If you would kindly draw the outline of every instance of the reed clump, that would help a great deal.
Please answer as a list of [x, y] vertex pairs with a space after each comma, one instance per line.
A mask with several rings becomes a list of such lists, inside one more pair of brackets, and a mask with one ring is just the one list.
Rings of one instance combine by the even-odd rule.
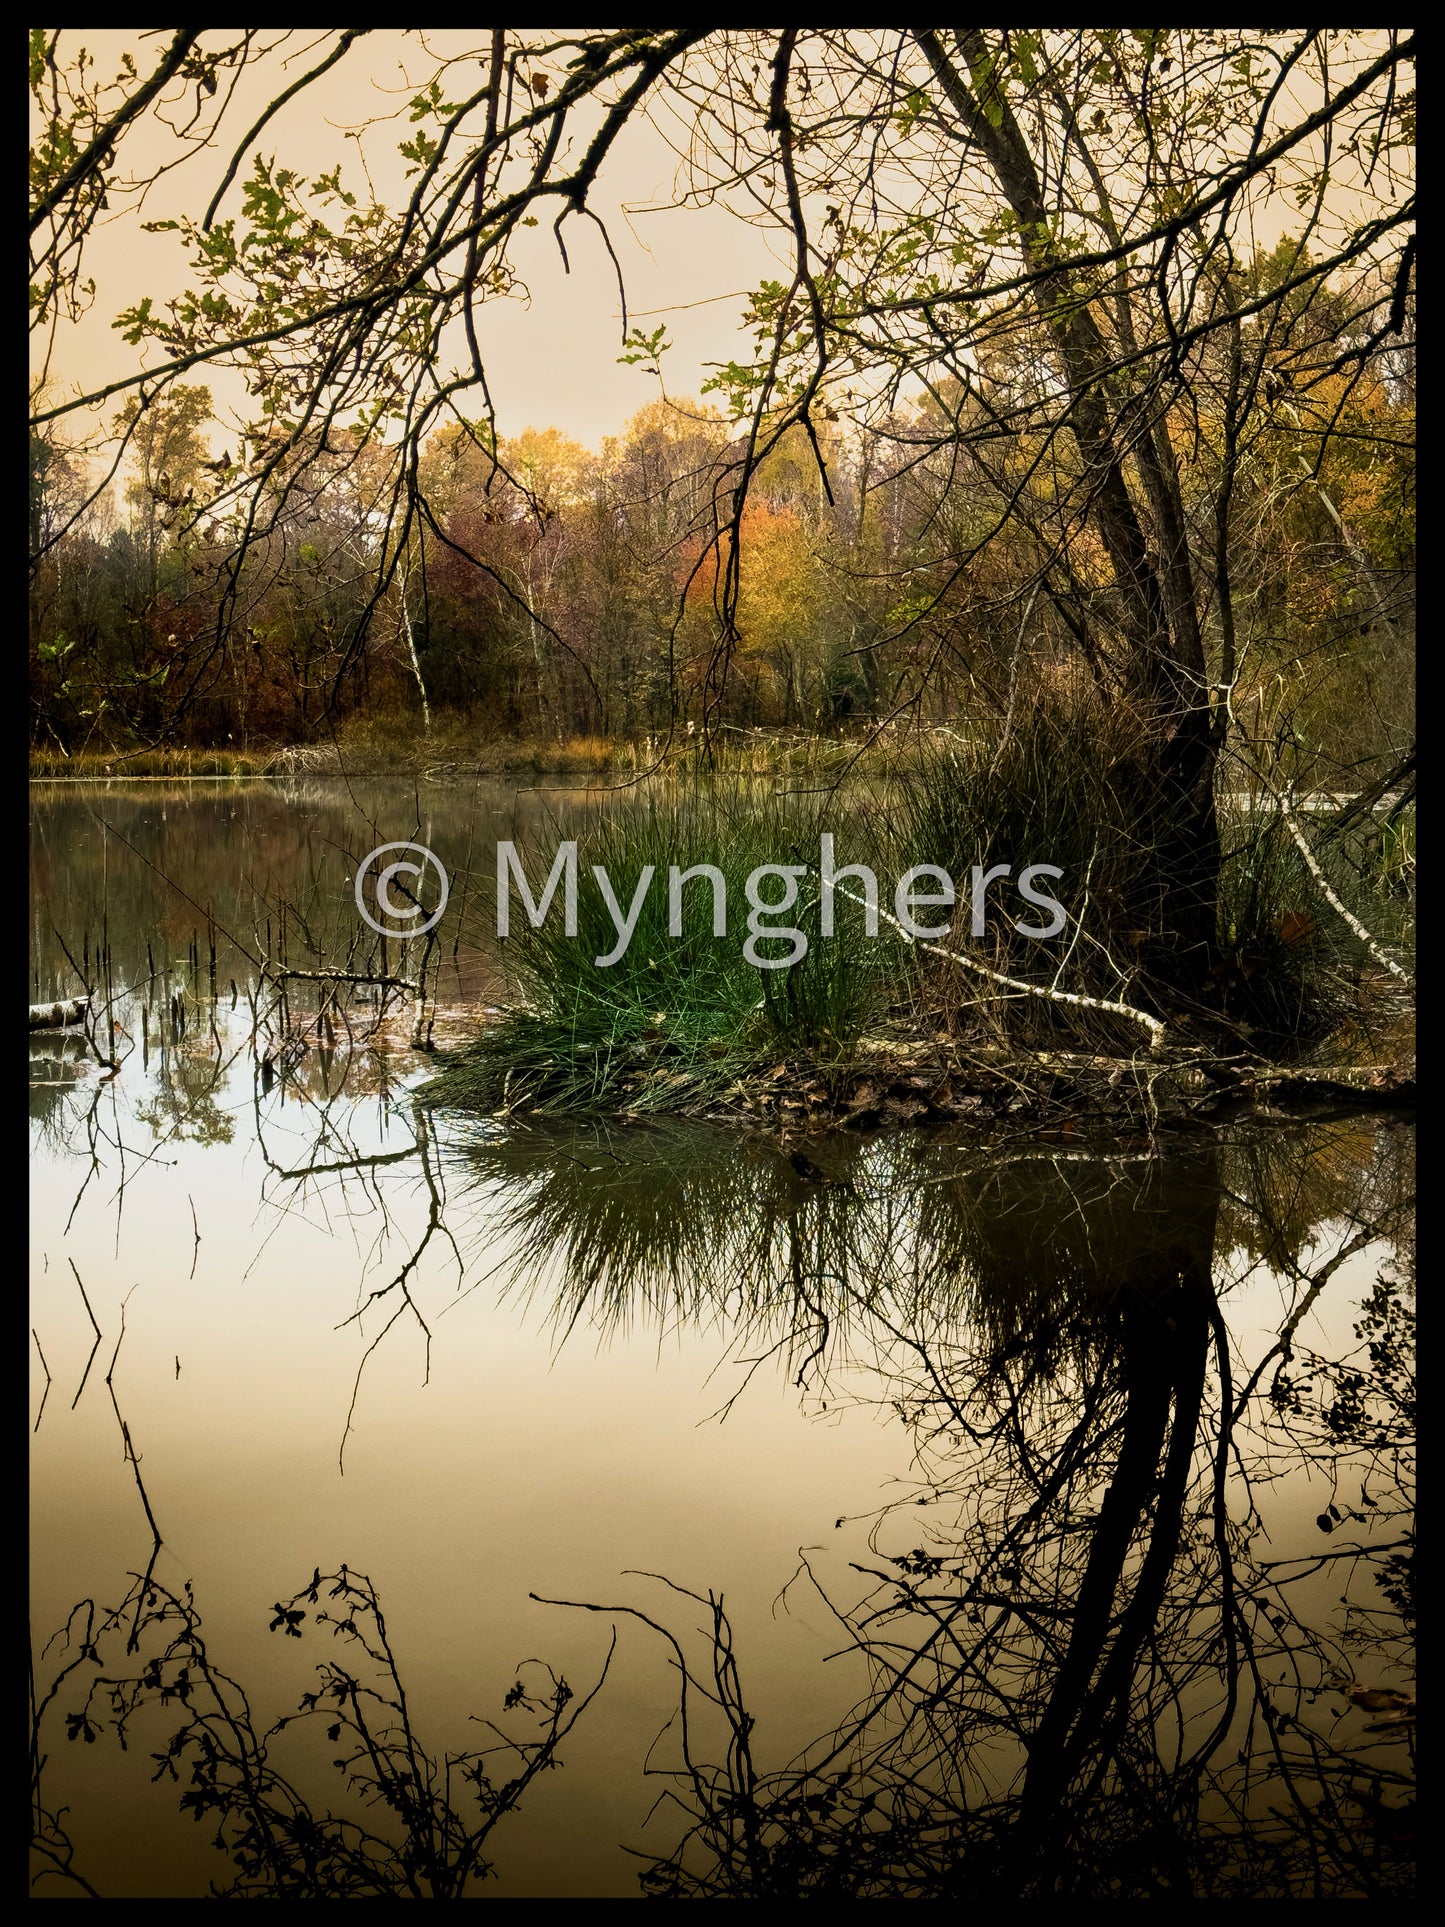
[[[1214, 945], [1188, 986], [1158, 967], [1171, 948], [1176, 903], [1157, 863], [1158, 820], [1139, 728], [1126, 711], [1074, 696], [1039, 703], [1002, 735], [936, 741], [895, 784], [902, 840], [916, 861], [937, 862], [960, 879], [970, 868], [1047, 862], [1064, 873], [1047, 887], [1068, 907], [1068, 927], [1049, 943], [1019, 935], [1016, 918], [989, 916], [984, 934], [964, 947], [997, 970], [1040, 988], [1059, 987], [1153, 1011], [1184, 1027], [1232, 1031], [1256, 1047], [1285, 1053], [1327, 1037], [1367, 996], [1378, 969], [1358, 936], [1322, 898], [1273, 797], [1230, 790], [1227, 769], [1215, 783], [1220, 862], [1213, 886]], [[1131, 1033], [1119, 1021], [1034, 995], [982, 995], [977, 977], [936, 958], [921, 975], [929, 1022], [1028, 1048], [1091, 1040], [1097, 1048], [1129, 1049]], [[1328, 814], [1309, 818], [1312, 843], [1334, 890], [1388, 941], [1408, 950], [1413, 932], [1413, 819], [1331, 839]]]
[[[891, 769], [835, 785], [720, 775], [657, 778], [596, 811], [577, 838], [577, 930], [569, 934], [558, 902], [537, 929], [517, 910], [504, 952], [516, 993], [512, 1007], [434, 1081], [430, 1101], [543, 1112], [693, 1110], [756, 1091], [759, 1078], [791, 1072], [839, 1091], [865, 1043], [946, 1045], [948, 1056], [1051, 1052], [1129, 1058], [1173, 1044], [1290, 1059], [1328, 1038], [1380, 993], [1378, 959], [1323, 898], [1280, 810], [1269, 798], [1222, 796], [1218, 806], [1220, 864], [1211, 882], [1214, 935], [1188, 984], [1169, 977], [1171, 898], [1158, 848], [1160, 812], [1138, 728], [1123, 710], [1065, 697], [1035, 706], [1004, 731], [921, 735]], [[1409, 826], [1330, 841], [1327, 822], [1312, 830], [1336, 888], [1402, 942], [1414, 863]], [[901, 930], [900, 879], [921, 865], [951, 877], [956, 901], [918, 918], [941, 933], [937, 942]], [[828, 835], [837, 865], [867, 865], [876, 876], [881, 920], [870, 935], [856, 879], [834, 896], [835, 930], [825, 934], [821, 849]], [[750, 956], [748, 876], [775, 865], [797, 866], [796, 900], [784, 904], [774, 875], [762, 927], [797, 932], [803, 945], [760, 935]], [[727, 928], [714, 930], [714, 891], [700, 878], [683, 884], [675, 931], [668, 877], [707, 864], [721, 872]], [[538, 893], [564, 832], [524, 853]], [[619, 947], [619, 922], [650, 865], [630, 939]], [[604, 871], [615, 895], [610, 907], [596, 872]]]
[[[823, 1071], [845, 1064], [865, 1026], [895, 1003], [906, 963], [893, 932], [864, 936], [861, 909], [840, 902], [833, 937], [823, 936], [816, 864], [822, 826], [847, 845], [851, 861], [877, 860], [879, 839], [856, 810], [828, 799], [780, 795], [752, 784], [692, 783], [664, 788], [596, 815], [578, 837], [577, 935], [568, 936], [558, 904], [537, 929], [513, 906], [506, 952], [519, 1002], [436, 1080], [432, 1099], [550, 1109], [668, 1110], [724, 1094], [730, 1087], [803, 1053]], [[768, 914], [765, 922], [804, 933], [807, 953], [787, 968], [758, 968], [743, 953], [749, 937], [746, 881], [761, 865], [803, 865], [795, 904]], [[593, 869], [603, 868], [625, 912], [647, 865], [655, 872], [624, 953], [606, 963], [619, 944], [617, 926]], [[722, 874], [727, 927], [715, 935], [715, 891], [706, 877], [689, 879], [678, 892], [679, 928], [672, 933], [669, 873], [709, 864]], [[538, 840], [528, 868], [538, 895], [558, 842]], [[755, 955], [785, 957], [796, 947], [792, 940], [760, 936]], [[786, 885], [776, 875], [757, 887], [769, 902], [780, 899]]]

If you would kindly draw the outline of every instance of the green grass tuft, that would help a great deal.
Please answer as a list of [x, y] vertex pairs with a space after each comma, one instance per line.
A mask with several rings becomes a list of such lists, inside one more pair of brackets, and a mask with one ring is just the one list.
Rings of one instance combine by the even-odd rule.
[[[569, 1109], [664, 1110], [720, 1095], [741, 1079], [802, 1053], [824, 1070], [844, 1065], [870, 1018], [889, 1002], [901, 974], [900, 946], [890, 934], [867, 940], [861, 907], [840, 903], [834, 937], [821, 935], [816, 869], [820, 829], [827, 827], [838, 837], [840, 861], [874, 861], [876, 838], [835, 800], [777, 796], [752, 786], [715, 783], [617, 806], [592, 820], [579, 837], [578, 935], [565, 935], [559, 892], [541, 929], [532, 929], [514, 895], [505, 952], [522, 1003], [449, 1064], [428, 1091], [429, 1101]], [[796, 906], [767, 920], [808, 934], [808, 950], [800, 962], [776, 969], [757, 969], [743, 954], [748, 933], [745, 879], [767, 863], [807, 864]], [[597, 962], [616, 946], [616, 930], [592, 867], [604, 867], [625, 913], [645, 864], [655, 874], [627, 952], [610, 966]], [[669, 934], [669, 870], [705, 863], [719, 867], [726, 882], [727, 934], [713, 935], [713, 887], [702, 877], [683, 885], [681, 933]], [[562, 833], [534, 843], [526, 870], [536, 895]], [[788, 942], [764, 937], [757, 947], [763, 957], [786, 957]], [[772, 877], [761, 887], [769, 901], [781, 894], [781, 880]]]

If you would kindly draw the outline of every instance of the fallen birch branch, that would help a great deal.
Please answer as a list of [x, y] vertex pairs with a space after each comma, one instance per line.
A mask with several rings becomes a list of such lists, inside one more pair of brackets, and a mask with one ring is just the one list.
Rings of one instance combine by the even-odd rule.
[[[1149, 1031], [1151, 1052], [1157, 1053], [1163, 1048], [1167, 1028], [1162, 1020], [1126, 1003], [1031, 984], [1008, 976], [946, 946], [934, 939], [923, 939], [912, 936], [896, 918], [879, 904], [877, 914], [893, 926], [908, 943], [936, 953], [972, 972], [1013, 991], [1058, 1003], [1101, 1011], [1124, 1017]], [[866, 900], [841, 885], [834, 885], [842, 895], [867, 908]]]
[[1281, 795], [1279, 800], [1283, 821], [1318, 886], [1328, 902], [1364, 944], [1374, 959], [1401, 981], [1413, 987], [1414, 980], [1406, 970], [1389, 957], [1364, 925], [1346, 906], [1331, 886], [1297, 822], [1289, 799]]

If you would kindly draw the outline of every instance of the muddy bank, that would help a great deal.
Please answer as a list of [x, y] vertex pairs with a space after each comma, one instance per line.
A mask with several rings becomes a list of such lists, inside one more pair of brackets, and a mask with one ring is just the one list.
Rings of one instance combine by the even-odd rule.
[[[1288, 1067], [1249, 1057], [1220, 1057], [1197, 1052], [1168, 1059], [962, 1047], [931, 1041], [864, 1039], [845, 1065], [822, 1065], [813, 1058], [785, 1059], [719, 1084], [679, 1067], [662, 1051], [641, 1057], [624, 1085], [625, 1101], [596, 1113], [620, 1117], [665, 1115], [736, 1122], [797, 1131], [842, 1127], [862, 1132], [929, 1122], [1025, 1123], [1063, 1131], [1103, 1132], [1185, 1125], [1243, 1114], [1300, 1116], [1347, 1110], [1410, 1110], [1416, 1101], [1413, 1053], [1366, 1065]], [[424, 1106], [487, 1113], [497, 1118], [563, 1115], [559, 1105], [532, 1102], [534, 1094], [507, 1073], [464, 1049], [439, 1051], [436, 1074], [414, 1092]]]

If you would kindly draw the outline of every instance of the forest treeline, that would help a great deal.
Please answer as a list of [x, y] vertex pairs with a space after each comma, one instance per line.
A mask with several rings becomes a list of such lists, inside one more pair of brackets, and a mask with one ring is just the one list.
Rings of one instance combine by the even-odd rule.
[[[1021, 330], [963, 378], [933, 379], [861, 428], [816, 411], [809, 427], [792, 426], [752, 474], [734, 545], [730, 517], [747, 432], [711, 401], [656, 399], [594, 452], [550, 426], [496, 442], [485, 423], [456, 419], [416, 450], [415, 511], [400, 531], [390, 511], [395, 451], [333, 422], [321, 436], [242, 440], [216, 420], [208, 387], [187, 381], [127, 407], [106, 426], [125, 454], [105, 488], [105, 439], [88, 448], [53, 425], [31, 436], [31, 741], [51, 755], [174, 743], [239, 748], [316, 741], [363, 722], [462, 726], [479, 740], [680, 739], [725, 725], [849, 732], [888, 719], [1002, 725], [1022, 690], [1078, 684], [1110, 698], [1120, 589], [1113, 558], [1079, 505], [1090, 489], [1083, 455], [1041, 408], [1053, 375], [1033, 336]], [[1237, 730], [1280, 748], [1315, 782], [1387, 755], [1412, 733], [1415, 358], [1412, 313], [1381, 343], [1378, 316], [1390, 293], [1301, 274], [1304, 248], [1287, 238], [1235, 274], [1230, 298], [1242, 308], [1284, 289], [1267, 313], [1205, 334], [1188, 349], [1167, 420], [1209, 657], [1236, 665], [1231, 700]], [[718, 612], [732, 583], [732, 647], [718, 656]], [[266, 471], [257, 491], [237, 496], [244, 468]]]

